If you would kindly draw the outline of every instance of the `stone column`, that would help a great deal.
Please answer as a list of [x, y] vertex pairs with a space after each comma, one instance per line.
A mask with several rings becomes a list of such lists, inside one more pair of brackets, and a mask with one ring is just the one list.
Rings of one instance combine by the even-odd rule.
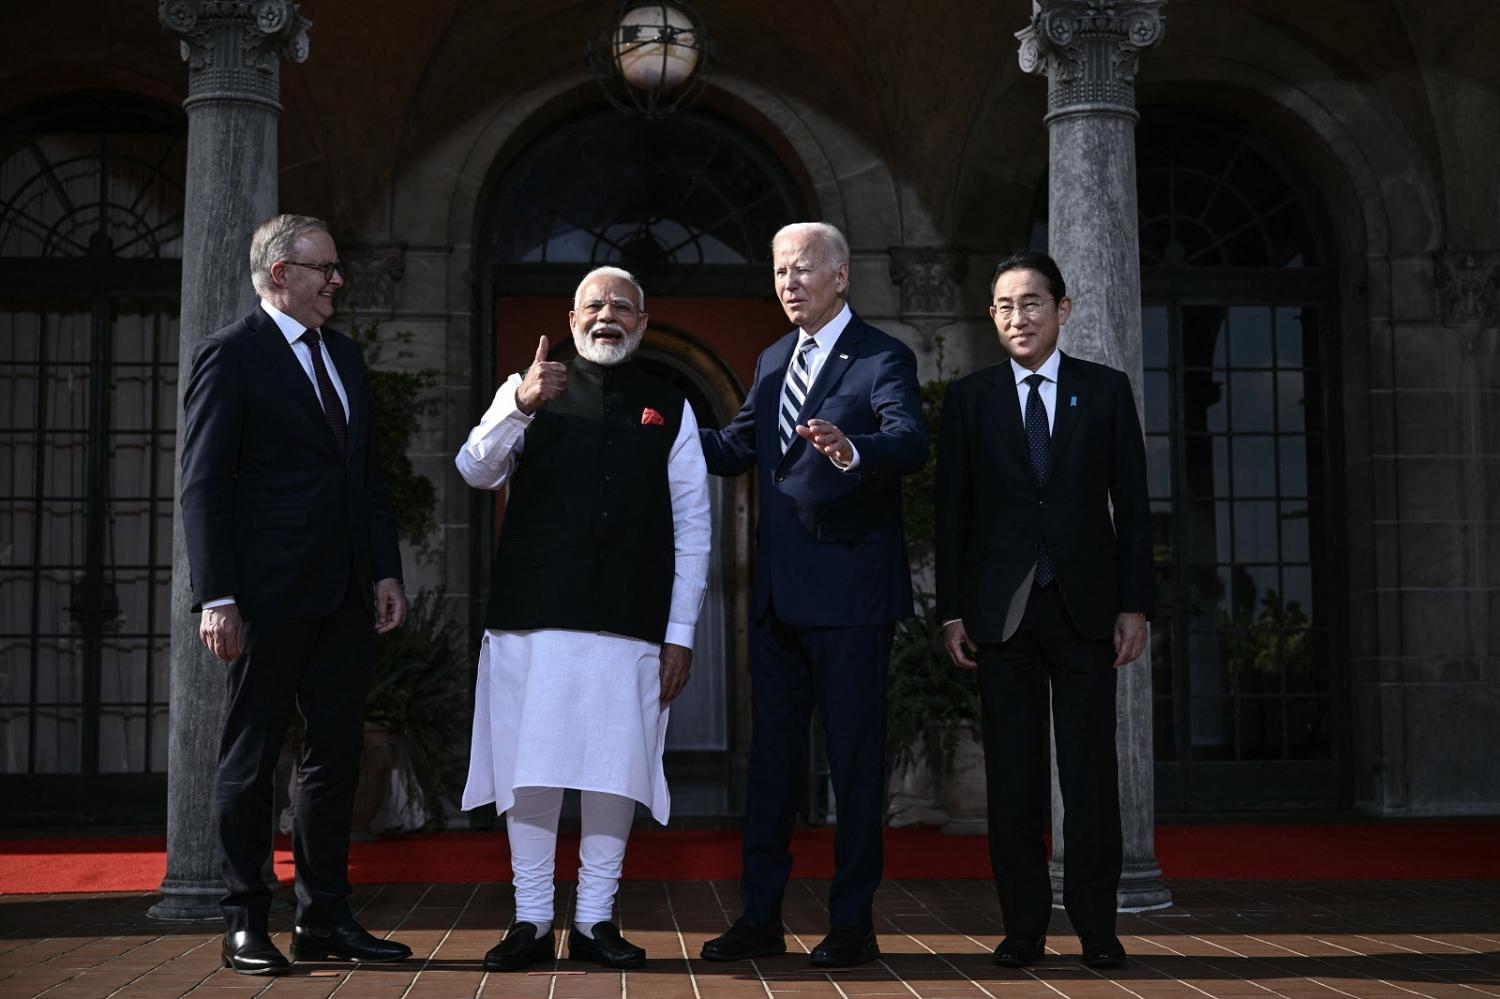
[[[298, 4], [289, 0], [159, 0], [159, 19], [181, 38], [182, 58], [189, 63], [188, 132], [180, 320], [178, 426], [182, 426], [181, 398], [194, 348], [201, 338], [249, 312], [256, 300], [248, 275], [248, 246], [254, 226], [277, 211], [279, 68], [282, 57], [300, 62], [308, 55], [307, 21], [298, 15]], [[181, 517], [174, 517], [167, 838], [167, 868], [159, 900], [148, 912], [158, 919], [217, 919], [222, 891], [220, 852], [212, 820], [214, 780], [225, 689], [224, 665], [207, 652], [197, 637], [198, 616], [193, 613], [188, 564]]]
[[[1049, 181], [1049, 245], [1069, 284], [1074, 309], [1061, 341], [1067, 352], [1126, 371], [1134, 386], [1138, 411], [1142, 409], [1142, 346], [1134, 130], [1138, 117], [1134, 104], [1134, 79], [1140, 51], [1158, 42], [1164, 33], [1164, 0], [1034, 0], [1032, 25], [1019, 33], [1021, 68], [1048, 77]], [[1171, 905], [1155, 859], [1150, 648], [1140, 661], [1120, 671], [1117, 703], [1119, 768], [1125, 865], [1118, 897], [1125, 912]], [[1056, 901], [1061, 902], [1063, 806], [1054, 781], [1052, 874]]]

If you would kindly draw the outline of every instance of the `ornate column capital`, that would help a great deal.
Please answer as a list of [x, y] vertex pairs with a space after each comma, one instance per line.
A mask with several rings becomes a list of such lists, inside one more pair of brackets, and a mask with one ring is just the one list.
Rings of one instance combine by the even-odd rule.
[[215, 100], [266, 104], [279, 111], [279, 64], [282, 59], [301, 63], [309, 54], [308, 30], [312, 22], [300, 15], [298, 3], [293, 0], [158, 0], [161, 24], [181, 37], [181, 56], [189, 65], [189, 95], [183, 106]]
[[1488, 328], [1500, 323], [1500, 254], [1478, 251], [1453, 251], [1437, 254], [1434, 284], [1439, 292], [1444, 326], [1452, 328]]
[[1165, 0], [1033, 0], [1032, 25], [1015, 34], [1020, 43], [1019, 58], [1022, 71], [1048, 76], [1048, 120], [1072, 113], [1114, 113], [1136, 118], [1134, 86], [1140, 51], [1158, 43], [1165, 34]]
[[968, 272], [968, 251], [963, 248], [928, 246], [890, 247], [890, 279], [900, 290], [902, 320], [919, 330], [930, 349], [938, 329], [954, 321], [961, 311], [960, 287]]

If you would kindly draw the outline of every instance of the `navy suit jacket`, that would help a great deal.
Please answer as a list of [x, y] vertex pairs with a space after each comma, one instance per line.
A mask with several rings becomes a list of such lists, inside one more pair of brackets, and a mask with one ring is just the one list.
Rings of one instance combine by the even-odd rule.
[[761, 502], [750, 601], [751, 616], [759, 621], [773, 605], [778, 618], [788, 624], [831, 627], [886, 624], [913, 615], [913, 600], [901, 511], [901, 476], [921, 469], [928, 455], [928, 440], [919, 402], [914, 354], [905, 344], [853, 317], [834, 345], [807, 394], [797, 422], [818, 418], [838, 425], [859, 451], [859, 468], [845, 473], [798, 435], [783, 456], [779, 446], [777, 418], [785, 376], [799, 333], [794, 329], [760, 354], [751, 390], [737, 415], [724, 429], [699, 431], [709, 472], [733, 476], [757, 467]]
[[1092, 639], [1109, 638], [1119, 611], [1149, 612], [1153, 554], [1145, 450], [1131, 386], [1124, 372], [1063, 354], [1059, 369], [1048, 479], [1038, 484], [1031, 462], [1015, 378], [1009, 360], [952, 382], [945, 397], [936, 471], [936, 607], [941, 620], [962, 618], [968, 635], [976, 642], [1002, 642], [1008, 602], [1036, 563], [1038, 544], [1045, 542], [1055, 569], [1056, 585], [1077, 628]]
[[373, 582], [402, 575], [396, 523], [382, 484], [367, 372], [358, 345], [342, 334], [323, 327], [324, 340], [349, 399], [348, 442], [341, 453], [311, 382], [274, 320], [258, 306], [251, 314], [203, 339], [195, 350], [184, 400], [181, 502], [196, 612], [204, 600], [233, 595], [244, 619], [329, 616], [341, 605], [352, 579], [364, 603], [373, 609]]

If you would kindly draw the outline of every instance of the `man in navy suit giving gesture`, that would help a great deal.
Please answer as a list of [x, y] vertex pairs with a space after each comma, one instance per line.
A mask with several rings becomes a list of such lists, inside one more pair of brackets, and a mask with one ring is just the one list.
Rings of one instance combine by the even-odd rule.
[[814, 707], [820, 706], [837, 809], [836, 866], [829, 899], [830, 932], [810, 955], [814, 966], [850, 966], [879, 956], [873, 928], [872, 899], [881, 878], [887, 674], [895, 622], [914, 613], [901, 513], [901, 476], [921, 469], [929, 448], [918, 397], [914, 354], [903, 343], [859, 320], [846, 303], [849, 280], [849, 244], [835, 227], [822, 223], [797, 223], [781, 229], [772, 242], [775, 288], [789, 320], [797, 326], [761, 354], [749, 395], [733, 420], [720, 431], [700, 431], [709, 473], [735, 476], [756, 467], [761, 503], [750, 601], [751, 633], [752, 740], [744, 828], [742, 891], [744, 913], [727, 932], [703, 945], [704, 959], [730, 961], [785, 952], [781, 906], [792, 862], [789, 850], [798, 785], [805, 771], [808, 730]]

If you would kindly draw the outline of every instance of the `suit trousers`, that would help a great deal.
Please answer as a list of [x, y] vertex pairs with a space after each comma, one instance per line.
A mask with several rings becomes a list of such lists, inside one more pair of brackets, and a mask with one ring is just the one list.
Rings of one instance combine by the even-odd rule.
[[364, 715], [373, 667], [374, 623], [371, 611], [351, 584], [340, 607], [329, 617], [265, 619], [244, 622], [241, 656], [227, 668], [228, 704], [215, 789], [216, 820], [223, 851], [222, 873], [228, 890], [222, 903], [227, 930], [266, 929], [272, 894], [260, 874], [273, 848], [273, 807], [276, 764], [294, 704], [305, 723], [296, 794], [293, 840], [298, 925], [324, 929], [347, 916], [350, 825], [362, 751]]
[[886, 688], [894, 626], [820, 627], [786, 624], [777, 617], [774, 606], [750, 628], [752, 731], [744, 825], [742, 891], [745, 918], [757, 924], [780, 922], [783, 897], [792, 867], [790, 844], [799, 793], [806, 775], [808, 736], [815, 706], [820, 709], [837, 811], [835, 866], [828, 907], [831, 926], [872, 927], [873, 896], [882, 877], [885, 770]]
[[1055, 586], [1032, 588], [1020, 625], [1007, 641], [978, 645], [978, 674], [982, 706], [990, 854], [1007, 936], [1036, 939], [1046, 933], [1053, 904], [1045, 841], [1050, 814], [1049, 697], [1064, 815], [1064, 908], [1084, 945], [1113, 943], [1122, 850], [1115, 736], [1116, 675], [1112, 642], [1084, 637], [1073, 623]]

